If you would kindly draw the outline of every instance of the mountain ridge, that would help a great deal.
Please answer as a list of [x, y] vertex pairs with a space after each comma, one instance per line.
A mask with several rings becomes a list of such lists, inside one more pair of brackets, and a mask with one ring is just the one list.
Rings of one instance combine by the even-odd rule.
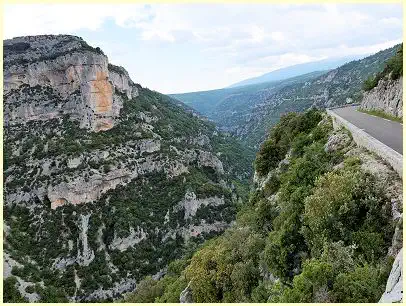
[[[362, 59], [352, 61], [332, 70], [326, 72], [312, 73], [280, 81], [250, 85], [243, 87], [226, 88], [221, 90], [191, 93], [171, 96], [191, 106], [216, 123], [221, 129], [237, 137], [251, 147], [258, 148], [259, 144], [265, 139], [268, 129], [277, 122], [282, 114], [289, 111], [303, 111], [311, 107], [323, 108], [332, 106], [343, 105], [347, 103], [359, 102], [362, 94], [362, 86], [365, 79], [383, 69], [386, 61], [395, 54], [400, 44], [378, 52]], [[227, 99], [227, 106], [223, 101]]]
[[251, 78], [243, 80], [226, 87], [229, 88], [247, 85], [270, 82], [275, 81], [281, 81], [290, 78], [298, 76], [317, 71], [326, 70], [331, 70], [343, 65], [344, 64], [351, 61], [360, 59], [360, 58], [368, 56], [367, 54], [361, 55], [348, 56], [340, 58], [336, 58], [326, 59], [294, 65], [274, 70], [256, 77]]

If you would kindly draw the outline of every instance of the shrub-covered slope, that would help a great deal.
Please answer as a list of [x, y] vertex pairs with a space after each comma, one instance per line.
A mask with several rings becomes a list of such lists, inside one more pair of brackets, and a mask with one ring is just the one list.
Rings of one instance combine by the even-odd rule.
[[251, 152], [245, 149], [235, 140], [217, 131], [214, 125], [203, 120], [182, 103], [162, 94], [146, 89], [132, 82], [123, 68], [107, 64], [107, 59], [102, 52], [92, 48], [82, 49], [86, 45], [79, 37], [46, 35], [20, 38], [4, 42], [8, 47], [5, 53], [4, 130], [4, 302], [31, 301], [49, 302], [111, 300], [130, 290], [146, 275], [163, 273], [169, 261], [179, 258], [209, 237], [216, 236], [225, 230], [235, 218], [238, 204], [244, 199], [251, 174]]
[[159, 279], [147, 278], [140, 283], [136, 291], [125, 298], [126, 302], [176, 302], [180, 301], [199, 302], [377, 302], [384, 291], [393, 259], [402, 244], [400, 213], [402, 209], [402, 181], [391, 168], [372, 154], [355, 146], [350, 134], [344, 130], [333, 131], [331, 119], [320, 111], [311, 110], [301, 114], [287, 113], [271, 130], [268, 138], [257, 153], [255, 178], [256, 188], [249, 200], [239, 211], [236, 223], [222, 235], [208, 241], [192, 255], [171, 263], [165, 276]]

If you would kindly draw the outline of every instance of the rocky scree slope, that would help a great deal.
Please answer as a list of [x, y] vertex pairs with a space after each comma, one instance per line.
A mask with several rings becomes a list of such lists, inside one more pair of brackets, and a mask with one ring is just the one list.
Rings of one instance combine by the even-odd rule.
[[241, 147], [238, 142], [217, 131], [213, 125], [200, 119], [196, 114], [180, 102], [135, 84], [123, 68], [109, 64], [107, 58], [100, 49], [91, 47], [79, 37], [64, 35], [42, 35], [16, 38], [4, 41], [4, 256], [4, 301], [38, 301], [49, 302], [111, 300], [134, 288], [137, 281], [148, 274], [162, 273], [170, 260], [176, 259], [206, 239], [225, 230], [235, 218], [236, 207], [243, 197], [251, 173], [250, 152]]
[[347, 130], [333, 130], [331, 118], [324, 113], [313, 109], [302, 114], [289, 113], [281, 118], [280, 122], [272, 128], [266, 141], [262, 144], [255, 161], [255, 188], [248, 202], [242, 205], [235, 224], [221, 235], [208, 241], [192, 255], [171, 263], [165, 276], [159, 279], [148, 277], [139, 284], [136, 291], [126, 297], [125, 302], [334, 302], [378, 302], [383, 294], [393, 261], [402, 246], [402, 181], [395, 171], [378, 157], [356, 146]]
[[[360, 60], [352, 61], [328, 72], [316, 72], [289, 79], [282, 81], [213, 91], [174, 95], [178, 99], [190, 105], [218, 124], [220, 128], [236, 136], [251, 147], [257, 148], [265, 139], [270, 127], [277, 123], [282, 114], [292, 111], [299, 112], [304, 111], [312, 107], [322, 108], [341, 105], [348, 103], [360, 102], [362, 97], [362, 84], [369, 76], [379, 72], [384, 68], [385, 62], [395, 54], [401, 45], [397, 45], [391, 48], [384, 50]], [[228, 93], [225, 97], [222, 93]], [[213, 101], [209, 103], [205, 101]]]

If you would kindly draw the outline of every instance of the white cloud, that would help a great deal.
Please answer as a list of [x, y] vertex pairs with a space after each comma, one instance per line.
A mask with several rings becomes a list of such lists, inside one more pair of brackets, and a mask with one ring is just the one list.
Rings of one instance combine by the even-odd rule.
[[281, 32], [272, 32], [271, 34], [271, 38], [276, 41], [283, 41], [285, 39], [285, 35]]
[[[402, 14], [401, 6], [396, 4], [355, 5], [349, 4], [299, 5], [251, 4], [158, 4], [150, 5], [128, 4], [91, 5], [83, 4], [61, 4], [55, 5], [21, 4], [19, 5], [5, 5], [4, 34], [6, 38], [25, 35], [70, 33], [74, 34], [80, 31], [87, 30], [103, 34], [105, 21], [112, 20], [120, 30], [134, 30], [134, 34], [126, 40], [112, 43], [114, 38], [105, 39], [100, 34], [90, 42], [103, 48], [115, 62], [128, 67], [135, 67], [133, 63], [129, 62], [134, 39], [138, 39], [138, 48], [156, 47], [164, 50], [178, 46], [180, 51], [193, 49], [197, 61], [201, 62], [202, 67], [205, 60], [210, 70], [200, 74], [202, 68], [196, 69], [196, 75], [191, 75], [192, 67], [182, 64], [182, 57], [174, 58], [172, 53], [162, 52], [161, 58], [154, 58], [156, 69], [163, 67], [160, 63], [171, 61], [177, 66], [176, 75], [165, 79], [160, 79], [161, 71], [150, 71], [158, 77], [148, 77], [157, 83], [149, 86], [159, 89], [163, 83], [167, 84], [165, 91], [173, 90], [176, 86], [181, 87], [184, 82], [196, 87], [188, 90], [204, 88], [213, 84], [226, 85], [239, 80], [287, 66], [329, 57], [336, 57], [372, 53], [390, 46], [400, 41], [402, 36]], [[210, 65], [211, 61], [218, 61], [221, 65]], [[191, 80], [195, 76], [196, 81]]]
[[99, 29], [107, 18], [113, 18], [118, 25], [124, 27], [128, 27], [136, 25], [143, 21], [148, 14], [148, 10], [143, 6], [139, 5], [127, 5], [129, 4], [116, 5], [69, 4], [8, 4], [4, 6], [4, 34], [5, 38], [11, 38], [17, 36], [46, 34], [54, 34], [73, 33], [78, 30], [82, 29], [95, 30]]

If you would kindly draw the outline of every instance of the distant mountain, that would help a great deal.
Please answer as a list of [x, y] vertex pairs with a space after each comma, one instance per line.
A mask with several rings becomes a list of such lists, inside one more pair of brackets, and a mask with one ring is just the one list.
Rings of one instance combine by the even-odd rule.
[[247, 95], [265, 95], [276, 88], [294, 82], [312, 77], [318, 76], [325, 73], [327, 71], [319, 71], [282, 81], [277, 81], [243, 86], [232, 88], [226, 88], [206, 91], [192, 92], [188, 93], [170, 94], [168, 95], [181, 101], [207, 117], [211, 118], [211, 113], [217, 113], [217, 106], [224, 104], [231, 105], [235, 103], [239, 104], [243, 103], [244, 105], [247, 100], [243, 98]]
[[385, 62], [395, 54], [401, 45], [396, 46], [379, 52], [363, 59], [351, 61], [335, 69], [328, 71], [318, 71], [283, 80], [215, 90], [211, 91], [198, 92], [169, 95], [190, 106], [216, 123], [219, 128], [236, 136], [252, 147], [256, 147], [265, 139], [268, 129], [279, 121], [280, 116], [286, 112], [295, 111], [301, 112], [313, 106], [320, 108], [360, 101], [362, 94], [362, 84], [367, 77], [377, 73], [383, 69]]
[[361, 59], [367, 55], [357, 55], [355, 56], [350, 56], [339, 58], [329, 59], [301, 64], [291, 66], [273, 71], [262, 75], [257, 77], [247, 79], [236, 83], [229, 86], [228, 88], [262, 83], [267, 82], [279, 81], [282, 80], [309, 73], [315, 71], [329, 70], [334, 69], [340, 66], [353, 60]]
[[352, 61], [311, 80], [298, 82], [282, 88], [274, 93], [261, 103], [257, 103], [258, 107], [252, 110], [250, 115], [246, 117], [243, 126], [240, 126], [232, 133], [247, 142], [252, 146], [257, 146], [265, 139], [267, 131], [279, 120], [282, 115], [288, 112], [302, 112], [312, 107], [321, 108], [343, 105], [349, 103], [360, 102], [362, 97], [362, 84], [368, 77], [381, 71], [384, 67], [387, 60], [394, 56], [400, 47], [400, 44], [384, 50], [360, 60]]

